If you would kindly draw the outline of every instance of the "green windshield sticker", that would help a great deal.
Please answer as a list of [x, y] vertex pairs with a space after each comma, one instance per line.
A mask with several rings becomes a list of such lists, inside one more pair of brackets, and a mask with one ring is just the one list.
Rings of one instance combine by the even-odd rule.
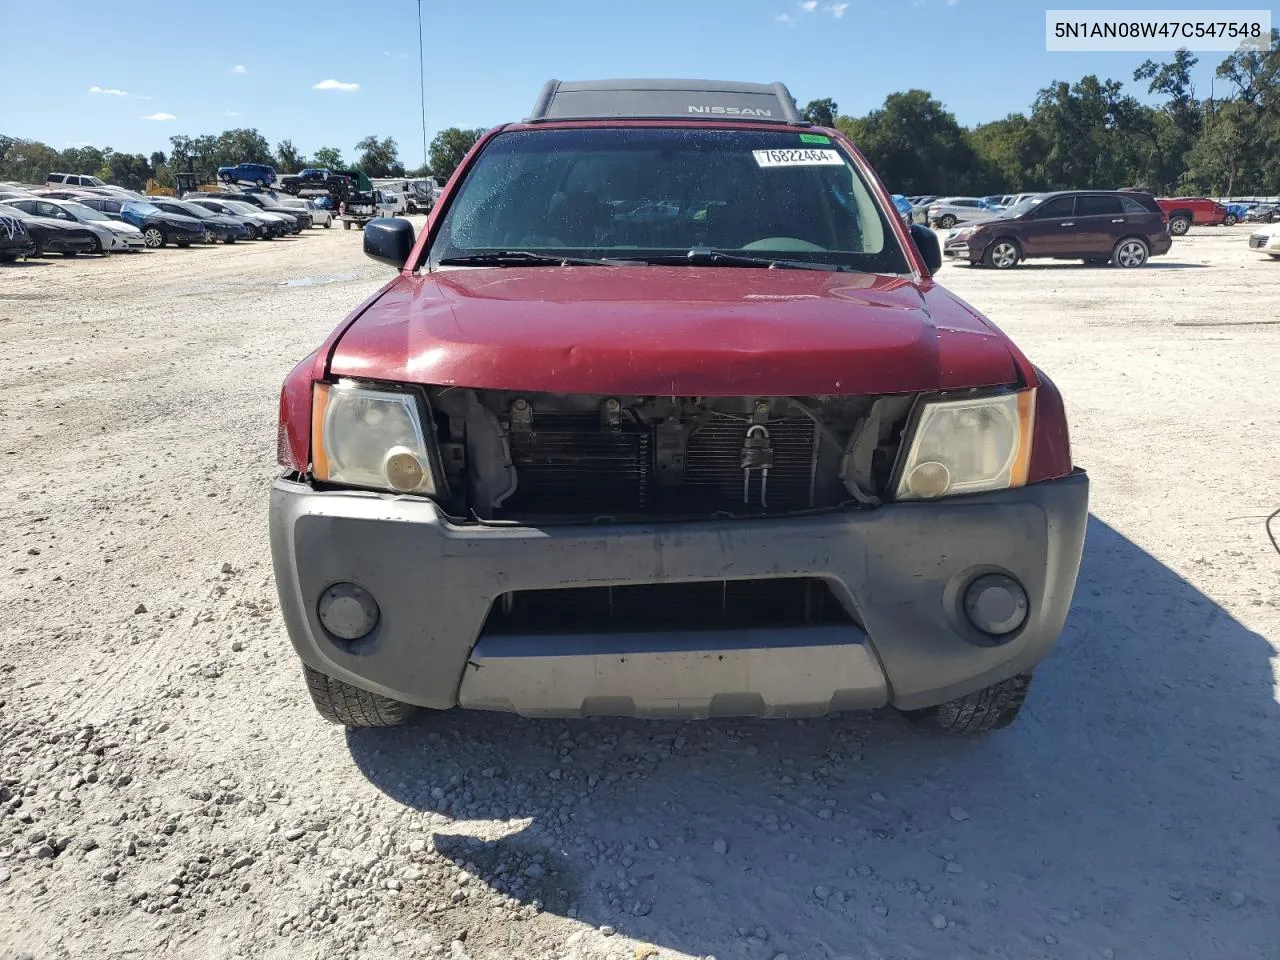
[[830, 144], [830, 138], [823, 135], [813, 134], [799, 134], [800, 138], [802, 142], [812, 144]]

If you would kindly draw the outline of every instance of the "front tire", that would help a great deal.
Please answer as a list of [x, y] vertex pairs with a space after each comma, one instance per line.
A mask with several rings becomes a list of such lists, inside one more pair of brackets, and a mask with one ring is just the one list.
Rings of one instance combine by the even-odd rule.
[[955, 226], [957, 222], [957, 220], [955, 216], [948, 214], [941, 217], [938, 221], [938, 225], [944, 229], [949, 229]]
[[1238, 220], [1236, 215], [1228, 213], [1222, 224], [1229, 227], [1237, 224]]
[[1001, 238], [993, 242], [985, 252], [983, 261], [987, 266], [999, 269], [1009, 269], [1017, 265], [1021, 257], [1021, 252], [1016, 242], [1012, 240]]
[[168, 239], [166, 234], [161, 228], [153, 226], [146, 228], [143, 232], [145, 246], [150, 249], [159, 249], [164, 247], [167, 243]]
[[330, 229], [332, 225], [332, 220], [325, 222], [324, 227], [326, 229]]
[[1007, 727], [1013, 723], [1025, 701], [1031, 678], [1031, 674], [1021, 674], [932, 708], [906, 712], [907, 717], [922, 728], [945, 734], [965, 735], [980, 734]]
[[305, 683], [317, 711], [329, 722], [353, 728], [398, 726], [407, 722], [416, 710], [412, 705], [366, 691], [326, 675], [304, 664], [303, 669]]
[[1169, 231], [1172, 236], [1184, 236], [1188, 231], [1191, 224], [1190, 219], [1185, 216], [1176, 216], [1169, 219]]
[[1111, 263], [1117, 268], [1134, 268], [1143, 266], [1147, 263], [1149, 256], [1149, 248], [1146, 242], [1139, 238], [1130, 237], [1120, 240], [1112, 251]]

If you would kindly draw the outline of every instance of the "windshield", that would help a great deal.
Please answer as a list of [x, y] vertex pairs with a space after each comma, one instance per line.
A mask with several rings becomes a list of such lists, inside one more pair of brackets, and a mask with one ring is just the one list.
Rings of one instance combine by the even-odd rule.
[[151, 215], [162, 214], [161, 210], [150, 203], [131, 201], [123, 205], [123, 209], [143, 215]]
[[79, 220], [88, 221], [108, 221], [111, 219], [101, 212], [79, 203], [65, 203], [60, 206]]
[[248, 203], [240, 201], [223, 201], [223, 205], [239, 213], [251, 216], [262, 216], [263, 212], [260, 208]]
[[172, 201], [173, 205], [182, 213], [191, 216], [204, 219], [213, 219], [219, 215], [195, 203], [178, 201]]
[[496, 136], [464, 179], [431, 248], [431, 263], [495, 251], [513, 250], [569, 255], [677, 262], [693, 249], [744, 251], [761, 258], [775, 256], [877, 272], [906, 273], [907, 261], [861, 176], [829, 137], [793, 131], [595, 127], [586, 129], [516, 131]]

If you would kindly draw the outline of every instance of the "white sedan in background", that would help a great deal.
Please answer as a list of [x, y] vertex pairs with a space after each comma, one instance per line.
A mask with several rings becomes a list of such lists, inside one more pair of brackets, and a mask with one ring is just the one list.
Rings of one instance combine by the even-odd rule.
[[98, 239], [100, 253], [136, 251], [145, 249], [145, 241], [140, 230], [131, 224], [111, 219], [106, 214], [75, 201], [32, 196], [11, 198], [5, 201], [8, 205], [31, 215], [78, 223], [92, 232]]
[[276, 199], [279, 205], [289, 208], [303, 210], [310, 214], [313, 226], [331, 227], [333, 220], [331, 211], [316, 204], [312, 201], [304, 198], [296, 198], [280, 196]]
[[1274, 259], [1280, 259], [1280, 223], [1260, 228], [1249, 236], [1249, 248], [1267, 254]]

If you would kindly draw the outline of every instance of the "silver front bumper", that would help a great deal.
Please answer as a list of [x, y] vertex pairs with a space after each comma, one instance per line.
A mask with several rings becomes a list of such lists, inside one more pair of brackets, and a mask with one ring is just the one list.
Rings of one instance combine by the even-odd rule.
[[[439, 709], [460, 705], [535, 714], [713, 715], [797, 715], [890, 704], [907, 709], [935, 705], [1029, 669], [1049, 652], [1063, 625], [1078, 571], [1087, 515], [1087, 477], [1079, 472], [1067, 478], [997, 493], [803, 517], [675, 523], [545, 526], [485, 526], [451, 523], [430, 501], [368, 493], [315, 490], [305, 483], [281, 480], [272, 487], [270, 518], [273, 565], [289, 637], [303, 662], [337, 679], [406, 702]], [[836, 625], [761, 629], [558, 635], [489, 633], [485, 623], [495, 602], [512, 591], [788, 577], [821, 578], [855, 622]], [[1027, 621], [997, 646], [966, 621], [959, 597], [974, 577], [995, 570], [1019, 580], [1030, 599]], [[378, 601], [381, 617], [370, 635], [351, 644], [336, 639], [320, 624], [316, 601], [329, 586], [344, 582], [359, 584]]]

